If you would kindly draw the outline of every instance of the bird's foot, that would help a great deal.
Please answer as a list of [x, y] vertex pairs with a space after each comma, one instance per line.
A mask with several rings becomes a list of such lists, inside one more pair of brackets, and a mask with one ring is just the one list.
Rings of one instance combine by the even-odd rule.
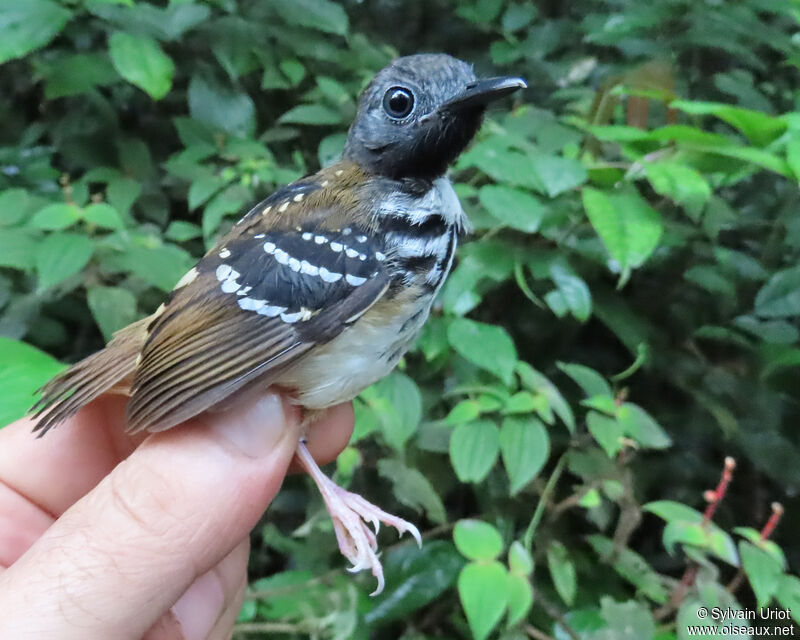
[[[340, 551], [353, 565], [348, 571], [357, 572], [369, 568], [379, 583], [372, 595], [376, 595], [382, 592], [384, 585], [383, 569], [377, 554], [377, 542], [376, 535], [382, 522], [397, 529], [401, 535], [408, 531], [421, 547], [422, 539], [417, 527], [409, 522], [385, 512], [359, 495], [341, 488], [323, 473], [312, 457], [303, 440], [300, 440], [296, 454], [299, 462], [312, 478], [319, 489], [332, 519]], [[366, 524], [371, 523], [374, 528], [374, 533]]]

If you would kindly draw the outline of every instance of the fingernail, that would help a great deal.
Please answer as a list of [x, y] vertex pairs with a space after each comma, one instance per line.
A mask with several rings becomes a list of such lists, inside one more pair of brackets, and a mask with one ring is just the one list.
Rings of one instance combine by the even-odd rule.
[[212, 430], [232, 443], [236, 448], [249, 457], [258, 458], [274, 451], [276, 445], [285, 434], [287, 424], [282, 398], [279, 394], [269, 393], [262, 396], [247, 399], [225, 411], [208, 415]]
[[185, 640], [205, 640], [219, 617], [225, 604], [225, 593], [219, 578], [213, 570], [197, 578], [171, 609], [181, 628], [182, 635]]

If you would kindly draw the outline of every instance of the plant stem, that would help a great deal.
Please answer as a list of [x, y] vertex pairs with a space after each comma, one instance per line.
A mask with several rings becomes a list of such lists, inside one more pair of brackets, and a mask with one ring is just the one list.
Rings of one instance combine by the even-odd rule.
[[532, 543], [536, 529], [543, 515], [547, 504], [566, 463], [566, 451], [559, 459], [541, 495], [535, 511], [523, 537], [523, 546], [533, 555]]

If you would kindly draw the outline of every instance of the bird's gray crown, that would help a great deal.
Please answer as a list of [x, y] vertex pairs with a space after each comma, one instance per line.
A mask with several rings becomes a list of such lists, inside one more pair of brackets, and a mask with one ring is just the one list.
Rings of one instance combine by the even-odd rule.
[[357, 115], [349, 131], [344, 157], [357, 163], [368, 171], [393, 178], [413, 177], [433, 179], [443, 174], [478, 131], [487, 102], [526, 85], [516, 77], [478, 81], [470, 64], [445, 54], [418, 54], [397, 59], [378, 73], [361, 94]]

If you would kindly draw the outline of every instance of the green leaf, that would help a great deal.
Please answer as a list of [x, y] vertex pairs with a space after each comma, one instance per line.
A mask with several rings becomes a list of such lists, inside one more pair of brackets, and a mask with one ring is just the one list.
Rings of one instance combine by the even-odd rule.
[[796, 623], [800, 623], [800, 578], [790, 575], [783, 575], [779, 580], [777, 588], [776, 598], [783, 608], [789, 609], [792, 613], [792, 617]]
[[128, 270], [149, 284], [158, 288], [165, 292], [170, 292], [178, 281], [191, 267], [195, 261], [189, 253], [177, 246], [167, 244], [156, 247], [131, 247], [122, 257], [122, 261]]
[[688, 165], [672, 161], [654, 163], [646, 165], [647, 177], [656, 192], [684, 206], [688, 215], [697, 222], [703, 208], [711, 196], [712, 192], [708, 181], [697, 171]]
[[605, 415], [596, 411], [589, 411], [586, 417], [587, 425], [588, 430], [610, 458], [614, 458], [623, 446], [622, 439], [624, 435], [624, 430], [616, 418]]
[[453, 533], [454, 542], [460, 553], [471, 560], [495, 560], [501, 552], [503, 547], [502, 537], [495, 527], [482, 521], [473, 519], [463, 519], [456, 523]]
[[69, 10], [50, 0], [0, 0], [0, 64], [12, 59], [23, 57], [28, 53], [49, 43], [62, 29], [72, 15]]
[[559, 369], [571, 378], [574, 382], [578, 384], [588, 397], [602, 395], [613, 398], [613, 393], [611, 388], [604, 378], [596, 371], [588, 367], [579, 364], [558, 362], [557, 365]]
[[511, 383], [517, 356], [514, 344], [505, 329], [497, 326], [477, 322], [464, 318], [457, 318], [448, 326], [448, 341], [460, 355], [477, 366], [494, 374], [507, 384]]
[[766, 607], [770, 602], [778, 589], [783, 572], [783, 568], [780, 562], [767, 552], [748, 542], [742, 541], [738, 545], [743, 568], [753, 590], [759, 608]]
[[601, 610], [603, 618], [608, 625], [609, 630], [608, 634], [598, 634], [598, 638], [610, 640], [654, 640], [656, 627], [651, 610], [643, 603], [633, 600], [626, 602], [617, 602], [605, 595], [601, 600]]
[[661, 449], [671, 446], [671, 439], [658, 423], [643, 409], [637, 405], [630, 403], [624, 403], [617, 412], [617, 419], [625, 434], [644, 448]]
[[510, 494], [514, 495], [530, 482], [541, 470], [549, 457], [550, 443], [546, 428], [538, 418], [506, 418], [503, 422], [499, 438], [500, 448], [503, 462], [510, 481]]
[[625, 548], [616, 549], [612, 540], [599, 534], [589, 535], [587, 540], [602, 560], [611, 562], [614, 569], [618, 574], [633, 585], [646, 596], [657, 603], [662, 604], [668, 600], [669, 594], [664, 585], [665, 581], [650, 566], [644, 557], [629, 549]]
[[45, 98], [50, 99], [78, 95], [90, 91], [96, 87], [110, 84], [118, 80], [119, 76], [105, 53], [80, 53], [57, 59], [52, 66], [47, 67], [45, 74]]
[[390, 551], [382, 558], [387, 587], [385, 591], [371, 600], [371, 607], [364, 614], [364, 622], [371, 626], [394, 620], [407, 620], [427, 604], [438, 600], [446, 590], [455, 584], [459, 572], [464, 566], [463, 558], [449, 542], [433, 540], [427, 541], [420, 550], [414, 545], [403, 545]]
[[755, 311], [757, 315], [770, 318], [782, 318], [800, 315], [800, 267], [792, 267], [775, 273], [758, 292], [755, 299]]
[[512, 573], [508, 575], [508, 625], [512, 626], [525, 619], [533, 603], [533, 590], [530, 582], [528, 578], [522, 575]]
[[180, 220], [172, 221], [165, 232], [165, 237], [176, 242], [183, 242], [202, 237], [202, 230], [198, 225]]
[[91, 258], [94, 248], [92, 242], [84, 236], [71, 233], [56, 233], [46, 237], [37, 247], [35, 261], [38, 278], [38, 290], [42, 291], [64, 281], [82, 270]]
[[572, 605], [575, 598], [577, 586], [575, 569], [565, 546], [561, 542], [555, 541], [548, 546], [546, 554], [548, 566], [553, 583], [557, 591], [566, 604]]
[[447, 520], [444, 506], [441, 499], [430, 482], [418, 469], [406, 467], [403, 463], [397, 460], [386, 459], [377, 461], [379, 474], [392, 482], [394, 495], [398, 501], [407, 506], [418, 511], [424, 510], [428, 518], [435, 523], [443, 523]]
[[686, 113], [700, 115], [714, 115], [739, 130], [756, 145], [761, 146], [767, 145], [777, 138], [786, 130], [787, 126], [785, 121], [761, 112], [721, 103], [681, 100], [675, 100], [670, 103], [671, 108], [679, 109]]
[[27, 190], [20, 188], [13, 188], [0, 191], [0, 225], [15, 225], [24, 219], [31, 202]]
[[164, 53], [160, 46], [154, 39], [144, 35], [127, 33], [120, 31], [115, 31], [109, 39], [109, 52], [113, 64], [118, 73], [127, 81], [145, 91], [155, 100], [160, 100], [170, 91], [175, 70], [175, 66], [171, 58]]
[[190, 113], [193, 118], [212, 125], [231, 134], [242, 137], [249, 137], [253, 135], [256, 124], [255, 105], [248, 94], [221, 83], [213, 77], [196, 72], [192, 77], [189, 84], [188, 96]]
[[458, 577], [458, 593], [474, 638], [478, 640], [484, 640], [500, 620], [507, 606], [509, 585], [507, 572], [504, 566], [497, 561], [486, 563], [471, 563], [464, 567]]
[[348, 28], [348, 17], [343, 8], [330, 0], [269, 0], [282, 20], [292, 24], [342, 36], [347, 34]]
[[498, 455], [499, 447], [499, 430], [494, 422], [487, 420], [480, 420], [474, 422], [461, 424], [455, 427], [451, 435], [449, 447], [450, 456], [453, 467], [460, 481], [465, 482], [479, 482], [483, 480], [494, 465]]
[[525, 576], [529, 576], [533, 573], [534, 565], [532, 557], [528, 551], [520, 541], [514, 541], [509, 548], [508, 558], [510, 571], [519, 575]]
[[557, 264], [553, 264], [550, 269], [551, 276], [566, 307], [578, 321], [585, 322], [590, 317], [592, 308], [592, 300], [589, 288], [585, 281]]
[[532, 168], [548, 195], [553, 198], [584, 183], [588, 177], [584, 166], [577, 160], [549, 154], [538, 154], [531, 157]]
[[486, 185], [479, 190], [479, 198], [484, 207], [488, 210], [490, 214], [508, 226], [529, 233], [533, 233], [537, 231], [541, 223], [545, 210], [540, 201], [531, 195], [521, 190], [497, 185]]
[[328, 107], [316, 104], [306, 104], [296, 106], [283, 114], [280, 118], [280, 122], [285, 123], [317, 125], [335, 125], [341, 123], [343, 118], [341, 113]]
[[481, 404], [473, 400], [462, 400], [452, 408], [445, 419], [447, 424], [455, 425], [473, 421], [481, 414]]
[[0, 233], [0, 266], [24, 270], [28, 270], [34, 266], [38, 240], [30, 230], [22, 228], [23, 229], [3, 229]]
[[422, 399], [416, 383], [403, 373], [395, 372], [376, 383], [362, 393], [361, 398], [365, 400], [379, 418], [384, 438], [395, 450], [402, 451], [407, 441], [416, 431], [422, 416]]
[[35, 213], [31, 219], [30, 223], [31, 227], [48, 230], [62, 230], [67, 228], [76, 222], [80, 219], [80, 209], [73, 204], [61, 203], [54, 203], [44, 207]]
[[87, 301], [92, 314], [101, 330], [106, 341], [110, 340], [115, 332], [131, 323], [137, 319], [137, 305], [135, 296], [129, 291], [120, 287], [97, 286], [89, 288], [87, 292]]
[[590, 221], [600, 237], [619, 271], [624, 274], [631, 269], [641, 266], [656, 248], [663, 232], [663, 228], [660, 214], [642, 199], [638, 192], [631, 190], [618, 193], [605, 192], [590, 188], [584, 188], [582, 193], [584, 206]]
[[4, 426], [24, 415], [37, 399], [35, 392], [51, 378], [66, 367], [47, 354], [26, 343], [0, 336], [0, 387], [4, 390], [0, 397], [0, 427]]
[[120, 215], [115, 208], [106, 203], [93, 203], [84, 209], [81, 215], [85, 221], [102, 228], [114, 230], [119, 230], [124, 228], [124, 224]]

